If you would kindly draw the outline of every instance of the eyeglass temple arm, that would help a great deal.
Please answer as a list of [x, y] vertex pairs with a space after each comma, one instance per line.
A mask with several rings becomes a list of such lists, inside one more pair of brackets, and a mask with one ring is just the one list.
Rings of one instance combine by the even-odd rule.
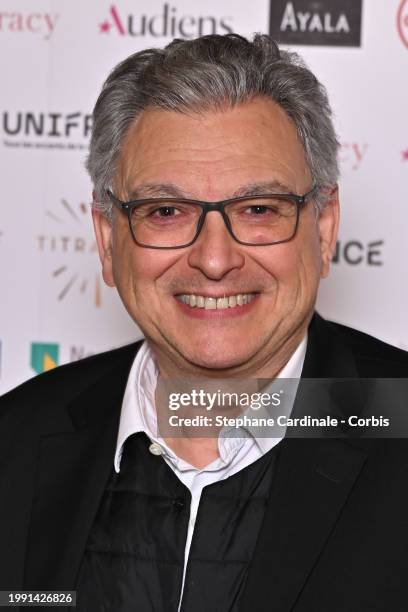
[[125, 208], [124, 204], [114, 195], [110, 189], [106, 189], [106, 193], [109, 199], [115, 206], [121, 210], [124, 210]]

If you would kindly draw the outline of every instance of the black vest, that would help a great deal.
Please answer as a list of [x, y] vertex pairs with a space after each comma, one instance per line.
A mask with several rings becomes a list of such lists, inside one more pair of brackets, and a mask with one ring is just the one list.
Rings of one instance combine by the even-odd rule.
[[[88, 540], [77, 584], [77, 612], [177, 612], [182, 584], [184, 556], [190, 509], [191, 495], [162, 457], [152, 455], [148, 449], [150, 442], [145, 434], [140, 433], [132, 436], [126, 441], [119, 474], [113, 472], [103, 497]], [[263, 518], [271, 486], [274, 462], [277, 452], [274, 448], [259, 459], [231, 477], [207, 486], [203, 489], [196, 520], [186, 573], [181, 612], [235, 612], [239, 610], [239, 603]]]

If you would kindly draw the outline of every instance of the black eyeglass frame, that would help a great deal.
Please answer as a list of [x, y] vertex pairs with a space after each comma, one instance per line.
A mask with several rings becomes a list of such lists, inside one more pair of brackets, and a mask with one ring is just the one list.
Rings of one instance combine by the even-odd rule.
[[[303, 208], [317, 191], [318, 186], [314, 184], [310, 191], [303, 195], [298, 195], [289, 193], [281, 194], [276, 193], [258, 194], [250, 196], [244, 196], [213, 202], [208, 202], [192, 199], [168, 197], [170, 198], [148, 198], [124, 202], [120, 200], [114, 195], [110, 189], [106, 189], [106, 194], [113, 204], [120, 210], [127, 215], [129, 226], [133, 240], [139, 246], [145, 248], [162, 249], [176, 249], [189, 247], [197, 240], [205, 221], [206, 216], [208, 212], [217, 211], [221, 214], [228, 231], [232, 238], [238, 243], [245, 246], [270, 246], [291, 241], [296, 234], [299, 225], [300, 209]], [[241, 241], [235, 236], [228, 216], [224, 209], [229, 204], [237, 202], [259, 200], [267, 198], [268, 197], [278, 197], [287, 200], [296, 204], [296, 221], [293, 233], [289, 238], [283, 240], [266, 243], [250, 243]], [[178, 246], [154, 246], [141, 243], [136, 238], [132, 224], [131, 217], [133, 209], [141, 205], [155, 203], [160, 204], [160, 202], [171, 203], [191, 204], [198, 205], [202, 210], [197, 223], [197, 227], [195, 235], [191, 241], [185, 244]]]

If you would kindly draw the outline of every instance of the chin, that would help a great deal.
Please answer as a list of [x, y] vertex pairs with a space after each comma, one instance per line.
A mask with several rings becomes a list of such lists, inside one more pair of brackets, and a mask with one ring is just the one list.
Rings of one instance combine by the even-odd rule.
[[242, 352], [242, 347], [235, 346], [230, 348], [216, 344], [215, 346], [202, 348], [202, 346], [194, 349], [190, 346], [187, 350], [182, 350], [180, 351], [190, 363], [197, 367], [213, 370], [225, 370], [239, 367], [245, 364], [251, 358], [247, 351]]

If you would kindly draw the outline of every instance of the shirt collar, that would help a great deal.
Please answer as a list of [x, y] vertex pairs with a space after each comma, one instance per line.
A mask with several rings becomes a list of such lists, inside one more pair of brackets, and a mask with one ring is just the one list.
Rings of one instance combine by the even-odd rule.
[[[158, 435], [157, 428], [157, 419], [154, 404], [154, 400], [158, 374], [158, 369], [154, 355], [147, 341], [144, 341], [135, 358], [128, 379], [122, 405], [114, 462], [115, 471], [119, 473], [122, 453], [124, 444], [127, 438], [136, 433], [143, 432], [153, 441], [158, 441], [167, 454], [168, 459], [180, 469], [187, 469], [192, 467], [176, 456]], [[287, 363], [274, 380], [286, 378], [300, 379], [306, 352], [307, 334], [303, 339]], [[232, 437], [223, 439], [223, 444], [219, 444], [220, 456], [224, 463], [228, 462], [236, 453], [244, 442], [242, 438]], [[244, 433], [254, 438], [263, 454], [272, 448], [277, 442], [275, 438], [257, 437], [256, 432], [248, 428]]]
[[158, 374], [158, 369], [152, 352], [147, 342], [145, 340], [139, 350], [135, 358], [130, 371], [122, 405], [116, 449], [114, 460], [114, 465], [116, 472], [120, 472], [120, 463], [123, 450], [123, 446], [127, 438], [135, 433], [144, 432], [153, 440], [157, 439], [157, 420], [155, 410], [149, 409], [150, 404], [149, 397], [154, 397]]

